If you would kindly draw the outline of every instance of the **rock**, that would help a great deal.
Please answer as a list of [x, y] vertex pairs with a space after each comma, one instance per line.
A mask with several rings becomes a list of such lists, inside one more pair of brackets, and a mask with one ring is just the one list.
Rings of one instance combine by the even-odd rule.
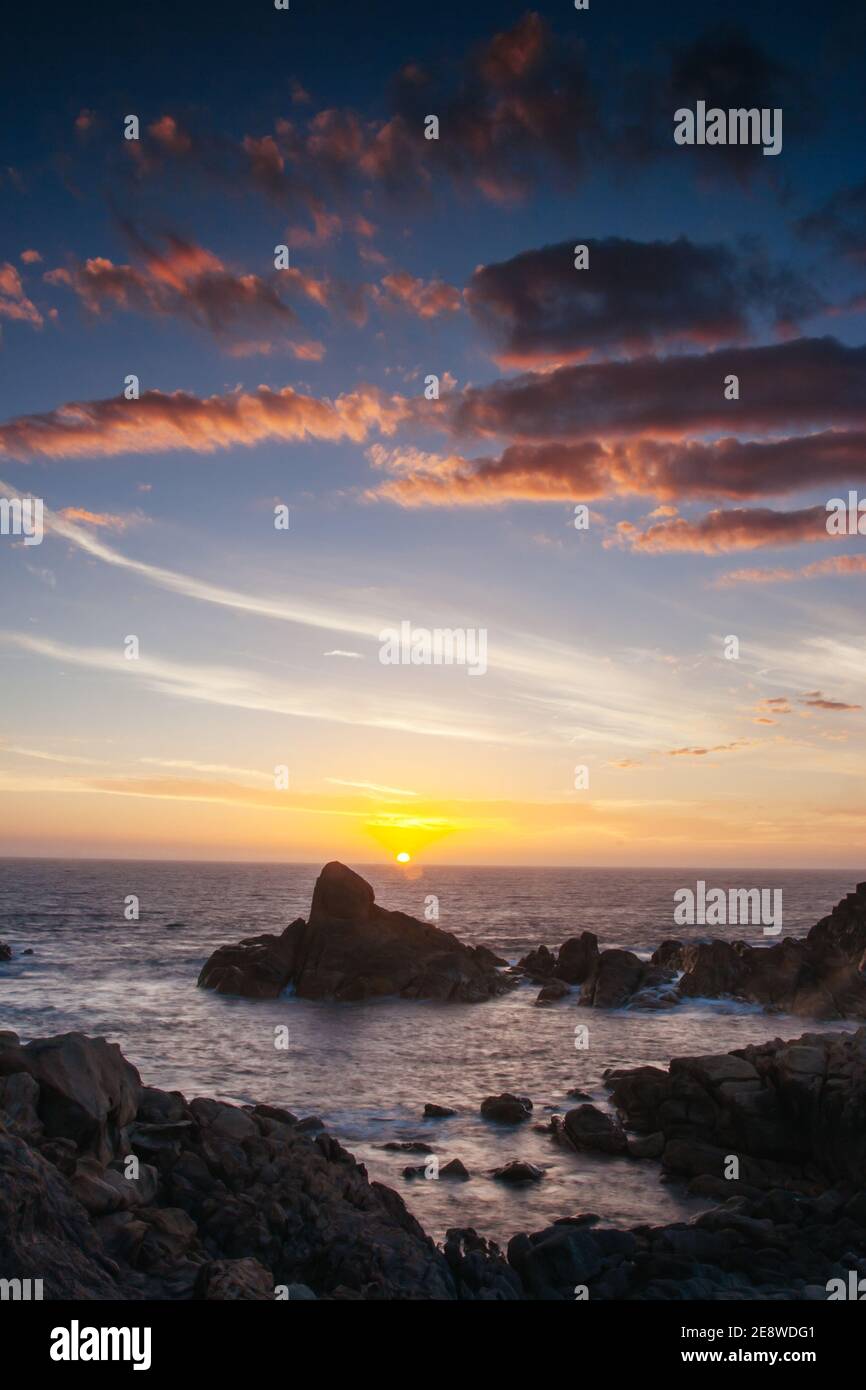
[[562, 981], [557, 979], [552, 979], [545, 984], [540, 991], [535, 1001], [536, 1004], [549, 1004], [569, 995], [570, 991], [569, 986]]
[[575, 1286], [585, 1284], [602, 1272], [602, 1260], [592, 1232], [569, 1225], [554, 1225], [532, 1235], [515, 1235], [509, 1243], [507, 1257], [530, 1296], [539, 1299], [555, 1299], [573, 1302]]
[[382, 1149], [392, 1151], [399, 1151], [411, 1153], [429, 1154], [434, 1152], [433, 1148], [427, 1144], [421, 1141], [390, 1141], [381, 1145]]
[[636, 1159], [653, 1159], [660, 1158], [664, 1150], [665, 1144], [665, 1136], [660, 1130], [655, 1133], [637, 1138], [627, 1137], [627, 1151], [629, 1156]]
[[486, 1097], [481, 1103], [480, 1112], [485, 1119], [508, 1124], [519, 1123], [529, 1118], [533, 1107], [530, 1099], [526, 1097], [519, 1097], [509, 1093], [503, 1093], [497, 1096]]
[[563, 1122], [563, 1129], [566, 1136], [576, 1149], [616, 1155], [625, 1153], [627, 1149], [627, 1138], [621, 1127], [612, 1117], [589, 1104], [585, 1104], [567, 1112]]
[[584, 983], [595, 969], [599, 956], [597, 935], [585, 930], [579, 937], [572, 937], [565, 941], [559, 951], [555, 971], [556, 977], [571, 985]]
[[496, 1180], [510, 1184], [520, 1184], [539, 1181], [543, 1179], [544, 1173], [542, 1169], [528, 1162], [519, 1160], [513, 1160], [501, 1167], [492, 1171], [492, 1176]]
[[385, 995], [478, 1003], [507, 990], [506, 980], [489, 961], [490, 952], [465, 946], [453, 935], [403, 913], [386, 911], [375, 903], [373, 889], [361, 876], [336, 861], [324, 867], [314, 889], [309, 921], [297, 920], [280, 937], [264, 936], [217, 949], [205, 964], [198, 979], [199, 986], [251, 997], [274, 997], [291, 983], [299, 997], [356, 1000]]
[[440, 1179], [443, 1178], [455, 1179], [463, 1181], [470, 1179], [471, 1175], [461, 1160], [455, 1158], [448, 1162], [441, 1168], [439, 1173]]
[[12, 959], [12, 948], [6, 943], [0, 940], [0, 962], [8, 961]]
[[592, 1100], [592, 1096], [578, 1087], [574, 1087], [566, 1092], [568, 1098], [589, 1102]]
[[45, 1299], [119, 1299], [134, 1296], [133, 1285], [106, 1255], [84, 1209], [75, 1198], [66, 1179], [22, 1138], [0, 1124], [0, 1278], [43, 1279]]
[[625, 950], [611, 949], [600, 954], [582, 988], [579, 1004], [594, 1007], [615, 1008], [622, 1007], [638, 989], [644, 972], [644, 965], [634, 953]]
[[518, 967], [531, 978], [539, 982], [545, 980], [553, 975], [556, 964], [556, 958], [553, 954], [545, 945], [541, 945], [526, 955], [518, 961]]
[[120, 1132], [136, 1115], [142, 1085], [138, 1072], [122, 1055], [118, 1047], [102, 1038], [89, 1038], [75, 1032], [55, 1037], [36, 1040], [25, 1046], [6, 1046], [0, 1049], [0, 1078], [23, 1072], [32, 1077], [39, 1087], [38, 1114], [48, 1136], [72, 1138], [81, 1150], [92, 1153], [104, 1163], [115, 1154]]
[[514, 1301], [524, 1297], [521, 1281], [513, 1269], [509, 1266], [497, 1244], [482, 1237], [472, 1228], [449, 1228], [446, 1233], [444, 1254], [456, 1283], [459, 1298], [464, 1301]]
[[306, 925], [303, 919], [296, 919], [280, 937], [268, 934], [243, 939], [236, 945], [219, 947], [212, 954], [201, 970], [197, 983], [199, 987], [213, 989], [218, 993], [260, 999], [278, 997], [291, 981], [301, 934]]
[[448, 1107], [432, 1103], [426, 1103], [424, 1107], [423, 1118], [446, 1118], [455, 1115], [457, 1111]]
[[14, 1131], [30, 1138], [38, 1137], [43, 1133], [44, 1127], [38, 1115], [39, 1087], [35, 1080], [27, 1072], [18, 1072], [0, 1079], [0, 1107], [5, 1123]]
[[677, 939], [665, 939], [653, 953], [651, 957], [651, 964], [679, 972], [682, 968], [682, 956], [683, 942]]
[[253, 1258], [246, 1257], [241, 1259], [211, 1260], [200, 1267], [195, 1283], [193, 1297], [198, 1300], [217, 1301], [264, 1301], [274, 1299], [274, 1285], [272, 1273]]

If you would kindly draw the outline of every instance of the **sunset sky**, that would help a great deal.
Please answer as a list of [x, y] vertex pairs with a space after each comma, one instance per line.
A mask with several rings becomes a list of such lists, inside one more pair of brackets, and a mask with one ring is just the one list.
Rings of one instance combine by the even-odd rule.
[[[866, 24], [849, 4], [636, 4], [385, 4], [294, 0], [287, 12], [262, 4], [32, 6], [7, 23], [0, 98], [0, 496], [44, 499], [44, 543], [0, 536], [0, 854], [372, 862], [406, 851], [423, 863], [863, 866], [866, 754], [866, 536], [827, 534], [826, 501], [866, 487]], [[783, 148], [675, 145], [674, 112], [696, 103], [783, 110]], [[379, 632], [404, 621], [419, 627], [487, 629], [489, 670], [381, 664]], [[727, 375], [739, 376], [740, 400], [724, 399]], [[575, 245], [589, 247], [589, 269], [574, 269]], [[575, 505], [589, 506], [589, 529], [574, 528]], [[276, 505], [289, 507], [289, 530], [274, 529]], [[128, 115], [139, 117], [140, 140], [123, 138]], [[123, 398], [128, 375], [140, 378], [140, 399]], [[429, 375], [440, 378], [440, 400], [424, 399]], [[424, 139], [428, 115], [439, 117], [439, 140]], [[575, 789], [575, 766], [589, 767], [589, 788]], [[275, 269], [275, 247], [286, 244], [290, 268]]]

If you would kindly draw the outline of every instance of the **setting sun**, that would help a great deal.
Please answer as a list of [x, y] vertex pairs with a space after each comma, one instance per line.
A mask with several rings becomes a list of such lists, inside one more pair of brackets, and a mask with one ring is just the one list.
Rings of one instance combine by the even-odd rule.
[[396, 855], [396, 859], [398, 863], [406, 863], [410, 862], [411, 857], [409, 853], [405, 851], [401, 851]]

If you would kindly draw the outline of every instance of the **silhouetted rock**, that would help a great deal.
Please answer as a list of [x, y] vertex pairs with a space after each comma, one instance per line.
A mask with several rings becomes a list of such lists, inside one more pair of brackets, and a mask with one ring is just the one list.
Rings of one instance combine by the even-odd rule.
[[425, 1118], [446, 1118], [454, 1115], [458, 1112], [451, 1108], [433, 1103], [425, 1103], [423, 1114]]
[[541, 945], [528, 953], [518, 961], [518, 968], [530, 978], [539, 982], [546, 980], [553, 975], [556, 964], [556, 958], [546, 945]]
[[456, 1158], [451, 1160], [440, 1168], [439, 1175], [440, 1179], [445, 1178], [455, 1180], [465, 1181], [470, 1179], [471, 1175], [461, 1160]]
[[598, 959], [598, 940], [595, 934], [585, 931], [578, 937], [573, 937], [566, 940], [560, 948], [554, 974], [569, 984], [583, 984], [592, 972]]
[[535, 1003], [540, 1005], [553, 1003], [569, 995], [570, 991], [569, 986], [563, 981], [555, 978], [548, 981], [540, 990]]
[[484, 1118], [501, 1123], [519, 1123], [529, 1118], [533, 1107], [531, 1099], [524, 1097], [519, 1097], [510, 1093], [501, 1093], [500, 1095], [487, 1097], [482, 1101], [480, 1109], [481, 1114]]
[[362, 877], [338, 862], [327, 864], [316, 881], [308, 923], [298, 918], [280, 937], [263, 936], [216, 950], [202, 969], [198, 982], [201, 987], [252, 997], [274, 997], [291, 983], [299, 997], [356, 1000], [386, 995], [468, 1002], [483, 1001], [505, 991], [509, 984], [491, 963], [488, 948], [468, 948], [450, 933], [400, 912], [387, 911], [375, 903], [373, 889]]
[[633, 952], [617, 949], [603, 951], [594, 963], [592, 969], [581, 990], [580, 1004], [594, 1007], [617, 1008], [625, 1005], [641, 984], [645, 966]]
[[524, 1160], [513, 1160], [500, 1168], [493, 1170], [492, 1175], [495, 1180], [509, 1184], [523, 1184], [542, 1180], [544, 1176], [543, 1169]]
[[0, 940], [0, 963], [12, 959], [12, 948], [6, 943]]
[[584, 1104], [566, 1113], [562, 1126], [564, 1132], [569, 1141], [578, 1149], [617, 1155], [625, 1153], [627, 1148], [627, 1137], [617, 1121], [591, 1104]]

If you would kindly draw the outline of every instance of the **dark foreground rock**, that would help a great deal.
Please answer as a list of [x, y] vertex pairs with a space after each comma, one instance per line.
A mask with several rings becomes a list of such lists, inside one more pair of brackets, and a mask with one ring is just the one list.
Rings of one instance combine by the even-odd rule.
[[[611, 1076], [614, 1097], [632, 1127], [644, 1132], [671, 1172], [692, 1175], [719, 1204], [687, 1222], [622, 1230], [606, 1228], [588, 1212], [564, 1218], [538, 1232], [515, 1234], [504, 1251], [471, 1228], [450, 1229], [440, 1251], [393, 1190], [375, 1182], [333, 1136], [303, 1134], [291, 1111], [276, 1106], [236, 1106], [142, 1086], [136, 1070], [106, 1041], [68, 1034], [21, 1047], [13, 1034], [0, 1034], [0, 1279], [42, 1279], [45, 1299], [355, 1300], [796, 1299], [826, 1298], [833, 1283], [866, 1273], [866, 1196], [861, 1188], [866, 1149], [866, 1028], [852, 1035], [811, 1035], [719, 1056], [675, 1059], [668, 1070], [640, 1067]], [[521, 1162], [496, 1172], [501, 1181], [537, 1182], [541, 1171]], [[600, 1131], [597, 1116], [581, 1106], [570, 1129], [582, 1138]], [[723, 1154], [740, 1159], [740, 1177], [726, 1182], [717, 1162]], [[454, 1159], [439, 1175], [466, 1180], [465, 1167]]]
[[308, 922], [298, 918], [279, 937], [268, 935], [245, 939], [236, 945], [217, 948], [199, 974], [198, 985], [221, 993], [271, 999], [291, 984], [300, 997], [357, 1000], [386, 995], [477, 1003], [503, 993], [510, 981], [496, 968], [497, 957], [485, 947], [469, 948], [451, 934], [401, 912], [389, 911], [375, 903], [373, 889], [362, 877], [338, 862], [327, 863], [316, 882]]

